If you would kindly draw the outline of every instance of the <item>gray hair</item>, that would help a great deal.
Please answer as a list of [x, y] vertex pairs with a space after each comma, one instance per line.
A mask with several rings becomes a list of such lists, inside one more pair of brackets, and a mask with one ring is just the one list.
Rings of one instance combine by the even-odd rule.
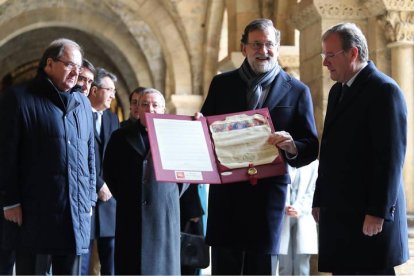
[[39, 62], [38, 71], [41, 71], [46, 66], [48, 57], [49, 58], [56, 59], [60, 58], [63, 54], [65, 49], [67, 48], [71, 48], [71, 47], [79, 50], [82, 56], [83, 56], [83, 51], [79, 44], [78, 45], [75, 41], [65, 38], [60, 38], [51, 42], [43, 54]]
[[156, 89], [154, 88], [147, 88], [143, 89], [140, 93], [140, 98], [141, 100], [143, 96], [147, 94], [157, 94], [161, 96], [163, 103], [163, 107], [165, 107], [165, 99], [162, 93]]
[[354, 47], [358, 48], [359, 55], [359, 59], [362, 63], [368, 61], [368, 50], [367, 41], [364, 35], [360, 29], [353, 23], [342, 23], [332, 27], [325, 32], [322, 37], [322, 41], [325, 41], [331, 34], [337, 33], [341, 40], [342, 46], [342, 50], [346, 51]]
[[115, 83], [116, 81], [117, 83], [117, 77], [112, 73], [108, 71], [103, 68], [98, 67], [96, 70], [95, 78], [93, 84], [93, 86], [101, 87], [103, 78], [108, 77]]
[[261, 19], [257, 19], [251, 22], [246, 26], [241, 38], [241, 43], [246, 44], [248, 43], [248, 36], [250, 32], [257, 30], [261, 30], [263, 31], [268, 29], [269, 28], [273, 29], [275, 33], [275, 42], [278, 47], [280, 44], [280, 31], [274, 27], [273, 23], [271, 20], [262, 18]]

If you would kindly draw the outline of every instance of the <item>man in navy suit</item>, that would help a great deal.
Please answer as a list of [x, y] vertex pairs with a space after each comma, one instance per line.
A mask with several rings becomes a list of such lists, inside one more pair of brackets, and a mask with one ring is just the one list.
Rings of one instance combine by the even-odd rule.
[[[103, 160], [107, 144], [113, 131], [119, 128], [119, 122], [117, 116], [109, 110], [112, 101], [115, 97], [115, 83], [117, 80], [116, 76], [102, 68], [97, 68], [95, 78], [88, 97], [91, 103], [95, 126], [95, 154], [96, 176], [96, 190], [98, 195], [98, 199], [92, 219], [91, 236], [91, 240], [96, 239], [97, 241], [98, 253], [101, 266], [101, 275], [115, 275], [114, 265], [115, 229], [116, 202], [103, 178]], [[82, 275], [89, 275], [88, 271], [90, 259], [90, 254], [92, 250], [92, 241], [88, 255], [83, 257], [82, 271]]]
[[407, 138], [407, 110], [402, 92], [394, 80], [377, 70], [373, 62], [368, 60], [368, 49], [365, 37], [356, 24], [346, 23], [334, 26], [324, 33], [322, 37], [323, 63], [328, 69], [332, 80], [337, 81], [330, 90], [321, 146], [319, 171], [313, 203], [313, 216], [319, 224], [319, 270], [335, 274], [360, 275], [388, 275], [395, 274], [394, 267], [408, 260], [407, 224], [402, 174]]
[[[273, 25], [272, 21], [267, 19], [259, 19], [253, 21], [246, 27], [241, 39], [241, 50], [246, 59], [239, 69], [215, 76], [211, 83], [208, 94], [201, 111], [206, 116], [245, 111], [264, 107], [268, 108], [276, 130], [269, 138], [269, 142], [277, 147], [291, 166], [298, 167], [308, 164], [318, 157], [318, 143], [310, 91], [308, 87], [282, 70], [277, 61], [280, 43], [280, 33]], [[212, 274], [235, 274], [275, 275], [281, 228], [283, 219], [286, 194], [290, 178], [287, 173], [280, 176], [260, 179], [254, 187], [248, 182], [242, 182], [225, 185], [210, 185], [207, 230], [206, 240], [212, 247]]]

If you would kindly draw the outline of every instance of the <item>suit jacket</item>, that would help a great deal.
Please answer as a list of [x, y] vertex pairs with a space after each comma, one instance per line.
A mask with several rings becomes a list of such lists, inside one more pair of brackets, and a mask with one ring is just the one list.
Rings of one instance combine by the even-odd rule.
[[[287, 186], [290, 182], [290, 178], [288, 173], [282, 176], [261, 179], [255, 187], [248, 182], [243, 182], [224, 185], [211, 185], [209, 192], [209, 203], [206, 241], [213, 246], [223, 246], [274, 254], [278, 254], [279, 241], [284, 210]], [[294, 139], [298, 152], [297, 158], [286, 161], [292, 166], [296, 167], [306, 165], [317, 158], [318, 150], [318, 144], [317, 133], [314, 120], [312, 102], [309, 88], [302, 83], [281, 70], [273, 82], [269, 91], [263, 107], [268, 107], [276, 131], [284, 130], [290, 133]], [[201, 112], [206, 116], [245, 111], [247, 107], [246, 95], [247, 91], [247, 86], [236, 70], [215, 76], [210, 86], [208, 95], [203, 105]]]
[[[407, 241], [407, 225], [402, 175], [406, 146], [407, 111], [402, 92], [394, 80], [377, 70], [373, 63], [369, 62], [367, 66], [361, 71], [340, 104], [336, 104], [341, 87], [340, 83], [335, 84], [330, 91], [321, 146], [319, 172], [312, 206], [321, 208], [320, 221], [320, 234], [319, 271], [327, 271], [349, 269], [379, 269], [393, 267], [408, 260]], [[365, 214], [385, 218], [382, 233], [373, 237], [363, 236], [362, 229]]]
[[108, 144], [104, 161], [104, 175], [109, 187], [117, 201], [115, 247], [115, 274], [172, 275], [180, 275], [180, 231], [179, 192], [177, 183], [158, 183], [155, 178], [153, 165], [143, 134], [143, 126], [138, 122], [121, 128], [114, 132]]
[[[101, 133], [99, 136], [95, 129], [95, 155], [96, 177], [96, 191], [98, 192], [102, 187], [105, 182], [103, 176], [103, 159], [106, 149], [107, 144], [113, 131], [119, 128], [119, 121], [117, 116], [109, 110], [105, 110], [102, 115]], [[98, 199], [92, 221], [91, 239], [98, 237], [114, 237], [115, 233], [116, 202], [116, 201], [113, 197], [105, 202]]]

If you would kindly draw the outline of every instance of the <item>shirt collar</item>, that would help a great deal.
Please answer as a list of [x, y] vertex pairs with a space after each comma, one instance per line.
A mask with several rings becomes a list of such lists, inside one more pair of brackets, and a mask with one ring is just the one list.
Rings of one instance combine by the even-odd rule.
[[96, 112], [100, 115], [104, 114], [103, 113], [103, 111], [99, 111], [97, 110], [93, 107], [90, 108], [92, 108], [92, 112]]
[[368, 64], [367, 62], [364, 62], [361, 67], [350, 80], [345, 83], [348, 87], [352, 87], [351, 86], [355, 80], [356, 78], [359, 74]]

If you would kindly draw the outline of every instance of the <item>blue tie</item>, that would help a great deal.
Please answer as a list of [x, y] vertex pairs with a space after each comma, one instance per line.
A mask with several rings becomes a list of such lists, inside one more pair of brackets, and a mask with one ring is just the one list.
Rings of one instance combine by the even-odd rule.
[[93, 112], [93, 114], [95, 122], [95, 129], [98, 135], [100, 136], [101, 131], [102, 119], [102, 113], [98, 112]]

